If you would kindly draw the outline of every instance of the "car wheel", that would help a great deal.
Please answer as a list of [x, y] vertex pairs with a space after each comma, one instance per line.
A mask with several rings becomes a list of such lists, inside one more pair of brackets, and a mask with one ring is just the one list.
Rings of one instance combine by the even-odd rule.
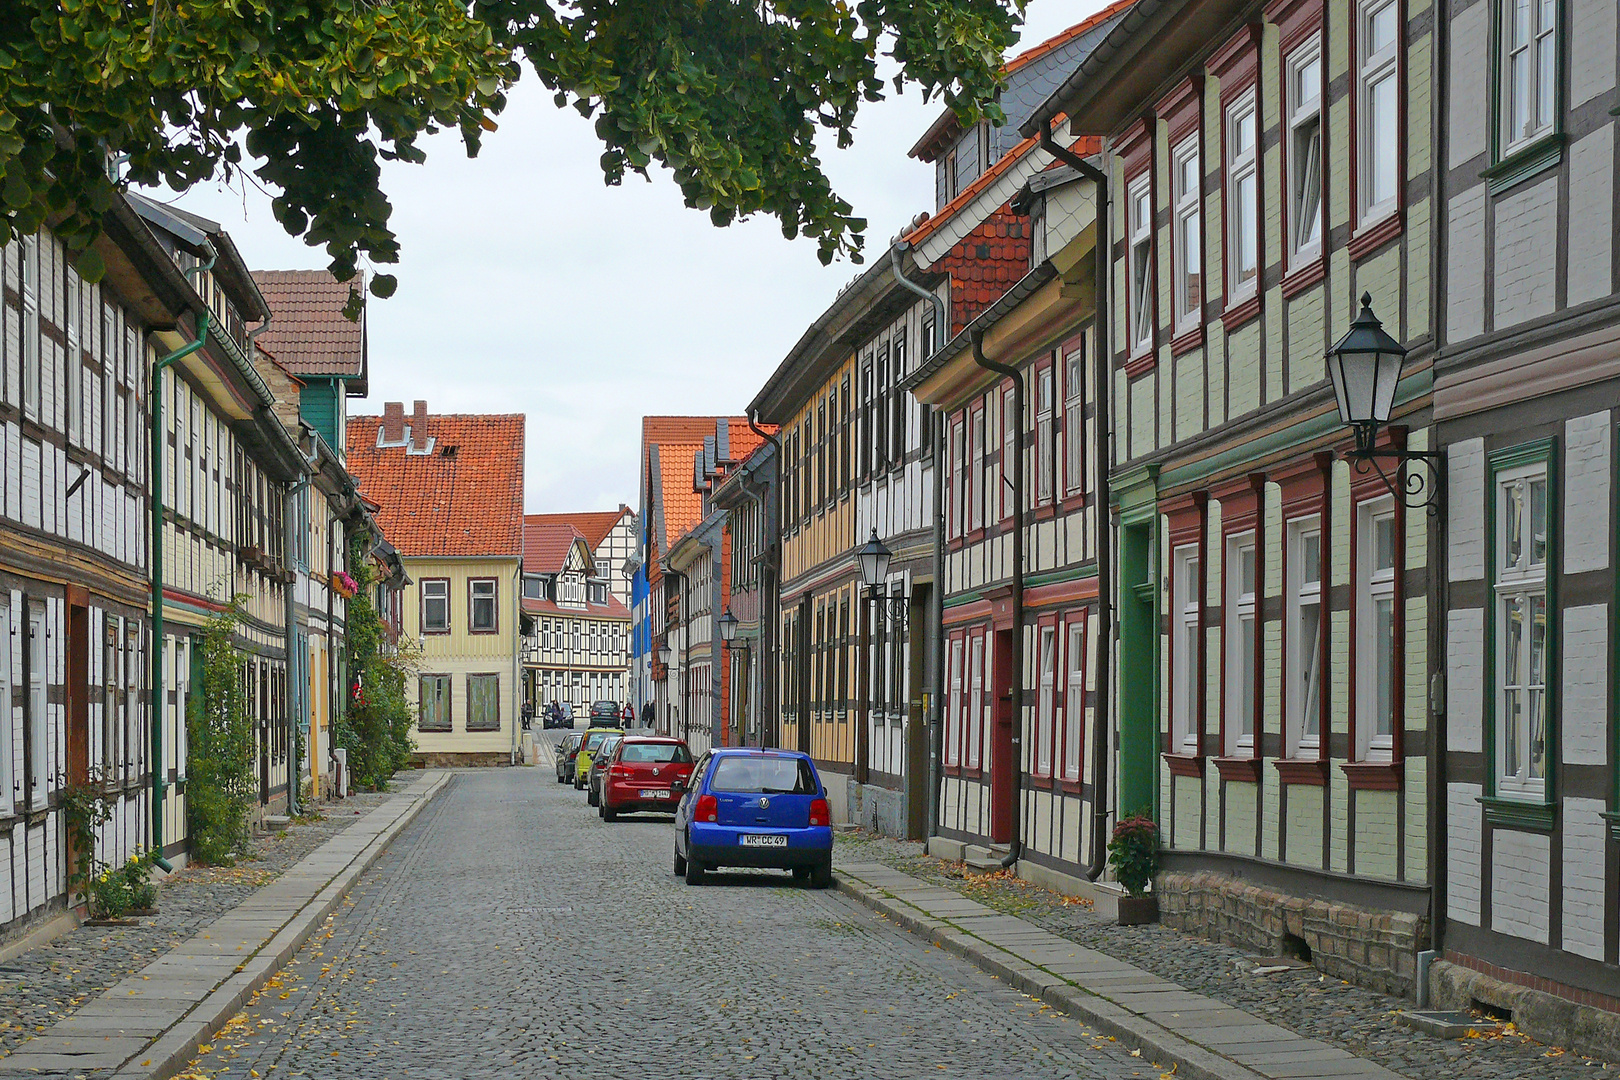
[[678, 876], [685, 875], [687, 867], [687, 861], [678, 848], [674, 851], [673, 862], [673, 872]]
[[826, 860], [817, 864], [811, 868], [810, 879], [811, 887], [817, 889], [826, 889], [832, 885], [832, 868], [830, 855]]
[[688, 857], [685, 861], [685, 881], [687, 885], [693, 886], [702, 884], [705, 872], [703, 864], [694, 858]]
[[595, 789], [591, 788], [587, 794], [587, 804], [593, 807], [599, 806], [599, 798]]
[[603, 803], [601, 816], [604, 821], [611, 823], [617, 820], [619, 815], [618, 811], [612, 810], [607, 808], [605, 803]]
[[793, 878], [797, 881], [804, 881], [808, 880], [811, 874], [811, 868], [801, 866], [791, 868]]

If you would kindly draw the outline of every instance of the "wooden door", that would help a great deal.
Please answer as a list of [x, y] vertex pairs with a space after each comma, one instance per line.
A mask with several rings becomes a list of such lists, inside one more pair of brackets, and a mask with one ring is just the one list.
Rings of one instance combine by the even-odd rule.
[[76, 785], [89, 782], [89, 718], [90, 714], [89, 657], [91, 645], [88, 594], [82, 587], [69, 586], [66, 664], [67, 727], [66, 734], [66, 762], [68, 783]]
[[992, 689], [993, 711], [990, 752], [991, 790], [991, 841], [998, 844], [1010, 842], [1012, 836], [1013, 760], [1013, 720], [1011, 703], [1013, 635], [1017, 630], [998, 630], [995, 634]]

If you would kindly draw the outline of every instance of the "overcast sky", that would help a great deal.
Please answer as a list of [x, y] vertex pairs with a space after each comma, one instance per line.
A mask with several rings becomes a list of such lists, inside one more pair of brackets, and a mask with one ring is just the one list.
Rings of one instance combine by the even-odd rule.
[[[387, 301], [369, 298], [370, 398], [350, 403], [351, 413], [380, 412], [384, 401], [425, 399], [431, 412], [524, 412], [527, 416], [526, 511], [585, 511], [635, 504], [642, 414], [739, 414], [805, 328], [861, 268], [844, 261], [823, 268], [811, 240], [785, 241], [775, 219], [763, 216], [719, 230], [704, 213], [685, 209], [676, 186], [662, 174], [605, 187], [597, 164], [601, 149], [587, 120], [556, 107], [530, 72], [476, 159], [468, 159], [454, 135], [429, 140], [426, 165], [385, 165], [383, 181], [402, 248], [397, 294]], [[909, 96], [863, 106], [853, 147], [822, 155], [836, 190], [868, 221], [867, 258], [883, 257], [888, 241], [918, 212], [932, 209], [932, 168], [905, 155], [940, 109]], [[268, 198], [249, 184], [245, 192], [206, 184], [186, 193], [178, 204], [225, 224], [251, 268], [284, 269], [325, 267], [324, 253], [287, 236], [270, 215]], [[1031, 0], [1019, 52], [1101, 8], [1102, 0]]]

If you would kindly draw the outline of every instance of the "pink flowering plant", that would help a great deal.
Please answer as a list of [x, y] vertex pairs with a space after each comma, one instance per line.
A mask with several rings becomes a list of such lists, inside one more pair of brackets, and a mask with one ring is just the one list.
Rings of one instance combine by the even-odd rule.
[[1119, 883], [1132, 896], [1144, 896], [1157, 870], [1157, 854], [1159, 843], [1157, 823], [1143, 811], [1122, 819], [1116, 824], [1108, 848], [1110, 865]]

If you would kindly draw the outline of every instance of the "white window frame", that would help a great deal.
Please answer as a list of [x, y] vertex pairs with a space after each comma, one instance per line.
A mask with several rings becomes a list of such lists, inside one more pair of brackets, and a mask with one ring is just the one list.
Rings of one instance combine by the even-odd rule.
[[1053, 767], [1054, 734], [1056, 723], [1056, 670], [1057, 628], [1053, 624], [1038, 627], [1038, 694], [1033, 775], [1044, 778], [1051, 776]]
[[1172, 608], [1174, 624], [1172, 687], [1172, 731], [1174, 752], [1187, 755], [1197, 755], [1199, 748], [1198, 685], [1202, 641], [1200, 627], [1201, 599], [1201, 553], [1199, 543], [1178, 546], [1172, 553]]
[[[1515, 17], [1516, 0], [1498, 0], [1497, 8], [1499, 48], [1497, 88], [1499, 125], [1499, 158], [1505, 158], [1556, 130], [1559, 104], [1560, 61], [1559, 4], [1552, 0], [1525, 0], [1527, 21], [1522, 28]], [[1523, 102], [1518, 101], [1515, 65], [1521, 63], [1526, 76]]]
[[25, 237], [21, 251], [20, 274], [20, 294], [22, 306], [22, 365], [23, 413], [29, 419], [40, 420], [42, 404], [43, 364], [39, 301], [40, 247], [38, 235]]
[[[1285, 607], [1285, 677], [1287, 685], [1287, 756], [1315, 760], [1320, 754], [1321, 636], [1326, 630], [1326, 614], [1320, 577], [1322, 532], [1320, 516], [1313, 515], [1292, 520], [1287, 525], [1288, 561]], [[1310, 633], [1306, 618], [1307, 610], [1315, 608], [1315, 631]]]
[[[1225, 625], [1227, 736], [1226, 752], [1229, 757], [1255, 757], [1254, 707], [1256, 688], [1254, 682], [1253, 649], [1258, 647], [1257, 599], [1260, 567], [1255, 534], [1253, 530], [1230, 535], [1226, 541], [1226, 556], [1223, 566], [1225, 593]], [[1245, 593], [1241, 573], [1245, 552], [1253, 565], [1254, 577], [1250, 590]], [[1245, 659], [1245, 637], [1249, 648], [1249, 659]]]
[[11, 612], [8, 597], [5, 604], [0, 605], [0, 817], [10, 816], [14, 809], [13, 748], [16, 744], [15, 717], [13, 709], [13, 698]]
[[65, 423], [67, 439], [70, 445], [80, 446], [83, 438], [82, 407], [83, 362], [80, 342], [84, 308], [84, 294], [88, 286], [74, 273], [70, 271], [66, 274], [64, 309], [66, 356], [64, 365]]
[[[1379, 220], [1393, 212], [1399, 204], [1400, 168], [1400, 106], [1399, 57], [1404, 28], [1400, 27], [1398, 0], [1376, 0], [1361, 4], [1358, 15], [1359, 76], [1357, 82], [1357, 141], [1358, 153], [1357, 196], [1360, 222], [1364, 224]], [[1375, 89], [1388, 81], [1393, 81], [1393, 130], [1385, 132], [1379, 127], [1372, 100]], [[1374, 52], [1369, 51], [1373, 21], [1388, 10], [1396, 17], [1395, 31], [1390, 43]], [[1373, 198], [1376, 172], [1375, 159], [1385, 151], [1389, 153], [1394, 173], [1389, 192], [1379, 199]]]
[[1177, 335], [1196, 328], [1201, 319], [1203, 304], [1203, 256], [1201, 210], [1201, 164], [1199, 138], [1193, 134], [1172, 151], [1171, 160], [1173, 234], [1174, 304]]
[[1037, 392], [1036, 397], [1036, 454], [1037, 470], [1036, 498], [1039, 502], [1046, 503], [1052, 500], [1055, 487], [1055, 452], [1054, 433], [1055, 421], [1056, 373], [1054, 364], [1048, 364], [1036, 373]]
[[[468, 632], [481, 633], [491, 633], [498, 632], [498, 584], [495, 578], [474, 578], [469, 580]], [[481, 623], [479, 617], [480, 603], [488, 605], [489, 620], [487, 626]]]
[[985, 468], [987, 424], [987, 408], [981, 407], [969, 411], [970, 461], [966, 487], [969, 510], [968, 528], [975, 531], [984, 527], [986, 497]]
[[1064, 437], [1065, 443], [1065, 494], [1071, 496], [1084, 492], [1086, 486], [1084, 474], [1086, 437], [1084, 413], [1086, 374], [1087, 335], [1083, 332], [1076, 340], [1075, 347], [1063, 350], [1065, 406]]
[[966, 752], [966, 766], [972, 769], [979, 769], [982, 758], [982, 734], [991, 704], [985, 686], [985, 672], [987, 655], [986, 638], [982, 635], [972, 635], [969, 640], [968, 693], [968, 724]]
[[1081, 780], [1083, 765], [1081, 754], [1085, 724], [1085, 662], [1086, 614], [1082, 614], [1066, 623], [1066, 686], [1067, 696], [1064, 708], [1064, 738], [1063, 779], [1072, 782]]
[[949, 697], [946, 721], [945, 743], [943, 752], [944, 764], [952, 766], [959, 765], [961, 760], [962, 711], [964, 702], [963, 683], [964, 641], [962, 637], [953, 637], [950, 642], [949, 677]]
[[[1502, 797], [1539, 802], [1545, 800], [1548, 750], [1548, 697], [1547, 672], [1553, 643], [1548, 588], [1550, 546], [1546, 540], [1552, 512], [1547, 462], [1543, 460], [1495, 472], [1496, 540], [1492, 603], [1495, 628], [1494, 686], [1496, 794]], [[1532, 669], [1533, 617], [1527, 620], [1518, 652], [1522, 660], [1519, 673], [1509, 673], [1510, 626], [1507, 609], [1517, 600], [1533, 611], [1538, 600], [1544, 622], [1540, 680], [1536, 683]], [[1517, 761], [1510, 761], [1508, 697], [1516, 692], [1525, 696], [1527, 705]], [[1518, 533], [1519, 553], [1512, 565], [1507, 561], [1512, 524], [1508, 492], [1514, 485], [1525, 486], [1524, 512]], [[1538, 696], [1541, 704], [1542, 776], [1534, 776], [1531, 769], [1532, 711], [1528, 706]], [[1535, 523], [1529, 489], [1536, 480], [1543, 484], [1542, 557], [1539, 563], [1534, 558]]]
[[1154, 279], [1152, 259], [1152, 195], [1149, 175], [1145, 172], [1129, 185], [1127, 191], [1127, 227], [1129, 240], [1128, 251], [1131, 313], [1128, 328], [1130, 351], [1134, 356], [1151, 350], [1154, 336]]
[[[1383, 696], [1393, 703], [1394, 681], [1401, 677], [1393, 647], [1395, 621], [1402, 615], [1395, 607], [1395, 579], [1400, 563], [1400, 538], [1392, 532], [1398, 527], [1393, 499], [1384, 497], [1359, 503], [1356, 510], [1358, 535], [1357, 642], [1355, 672], [1357, 691], [1357, 759], [1372, 762], [1392, 761], [1395, 719], [1391, 710], [1379, 706]], [[1391, 522], [1391, 566], [1377, 566], [1376, 531], [1383, 521]], [[1381, 644], [1377, 620], [1377, 606], [1385, 601], [1391, 605], [1390, 640]], [[1389, 686], [1382, 685], [1387, 676]]]
[[[1289, 55], [1285, 85], [1288, 191], [1288, 243], [1291, 265], [1308, 262], [1321, 256], [1324, 209], [1322, 118], [1323, 59], [1320, 36], [1314, 36]], [[1304, 227], [1314, 222], [1314, 230], [1307, 235]], [[1314, 88], [1305, 85], [1313, 78], [1309, 71], [1314, 71]], [[1314, 200], [1314, 212], [1308, 210]]]
[[[448, 578], [422, 579], [420, 616], [422, 633], [443, 633], [450, 631], [450, 583]], [[444, 604], [444, 616], [441, 622], [437, 620], [430, 623], [429, 616], [430, 606], [438, 601]]]
[[48, 745], [49, 735], [47, 681], [47, 624], [44, 609], [34, 609], [27, 613], [28, 634], [23, 647], [30, 650], [28, 670], [28, 706], [30, 783], [29, 804], [32, 809], [42, 809], [47, 801]]
[[[1228, 278], [1228, 306], [1253, 294], [1257, 290], [1262, 258], [1259, 239], [1258, 139], [1259, 129], [1256, 92], [1251, 88], [1240, 94], [1224, 112], [1225, 152], [1226, 247]], [[1246, 149], [1240, 149], [1238, 135], [1248, 126], [1249, 141]], [[1245, 266], [1245, 252], [1239, 240], [1246, 240], [1250, 246], [1247, 255], [1252, 258], [1252, 265]], [[1240, 187], [1246, 183], [1249, 194], [1246, 199], [1239, 195]]]

